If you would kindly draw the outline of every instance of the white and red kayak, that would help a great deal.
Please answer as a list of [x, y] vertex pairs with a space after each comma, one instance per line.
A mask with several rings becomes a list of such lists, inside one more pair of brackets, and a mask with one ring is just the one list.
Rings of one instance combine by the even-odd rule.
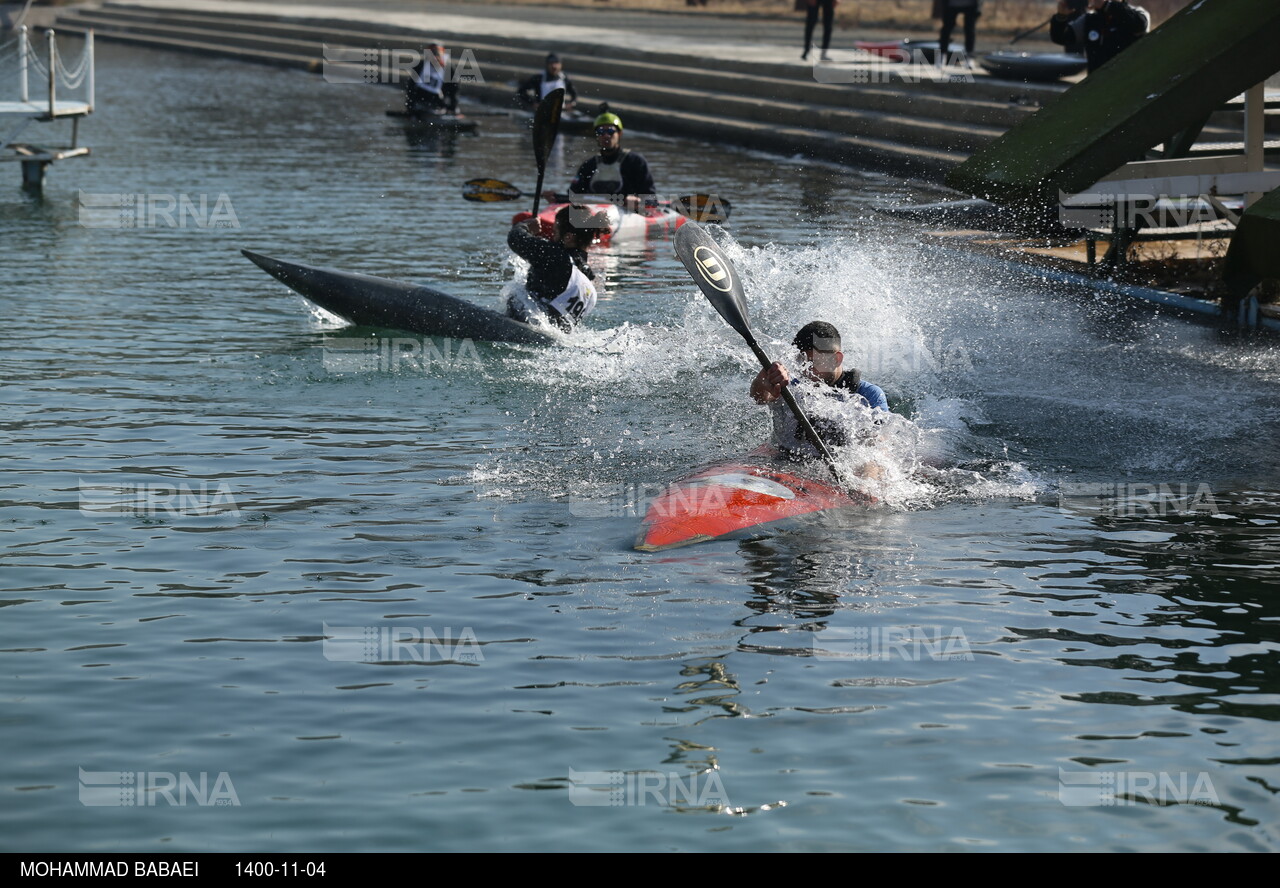
[[[609, 229], [601, 235], [598, 243], [606, 245], [616, 242], [641, 242], [666, 238], [689, 219], [665, 203], [638, 213], [619, 209], [615, 204], [606, 202], [578, 204], [586, 214], [605, 213], [609, 221]], [[556, 213], [569, 204], [557, 203], [546, 206], [538, 215], [542, 237], [552, 238]], [[515, 215], [512, 220], [514, 224], [531, 217], [527, 211]]]
[[826, 479], [805, 473], [806, 466], [780, 459], [775, 448], [764, 446], [735, 460], [706, 468], [672, 483], [649, 504], [634, 548], [643, 551], [659, 551], [719, 538], [760, 525], [834, 509], [873, 505], [878, 499], [868, 494], [842, 489]]

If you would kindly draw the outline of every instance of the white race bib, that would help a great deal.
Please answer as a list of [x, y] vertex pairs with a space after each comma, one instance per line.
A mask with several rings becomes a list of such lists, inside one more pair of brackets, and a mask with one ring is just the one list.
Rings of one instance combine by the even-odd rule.
[[551, 307], [575, 324], [592, 311], [596, 304], [597, 296], [593, 283], [576, 265], [572, 270], [568, 287], [559, 295], [550, 301]]

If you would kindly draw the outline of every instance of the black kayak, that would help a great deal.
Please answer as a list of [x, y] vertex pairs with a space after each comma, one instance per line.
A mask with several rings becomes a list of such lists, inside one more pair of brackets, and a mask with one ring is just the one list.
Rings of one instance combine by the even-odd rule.
[[1031, 53], [1002, 50], [983, 55], [980, 64], [994, 77], [1026, 81], [1052, 81], [1078, 74], [1086, 70], [1087, 62], [1085, 56], [1065, 53]]
[[481, 341], [545, 345], [566, 343], [569, 337], [557, 331], [525, 324], [499, 313], [428, 287], [367, 275], [357, 274], [274, 259], [248, 250], [241, 250], [243, 254], [265, 271], [320, 307], [354, 324], [400, 330], [425, 335], [444, 336]]

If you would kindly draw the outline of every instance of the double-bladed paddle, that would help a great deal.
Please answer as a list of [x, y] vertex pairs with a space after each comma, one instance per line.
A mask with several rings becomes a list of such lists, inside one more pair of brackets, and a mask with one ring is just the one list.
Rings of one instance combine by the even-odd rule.
[[[727, 221], [732, 207], [728, 200], [713, 194], [698, 193], [683, 196], [668, 202], [672, 209], [695, 221], [720, 224]], [[478, 178], [467, 181], [462, 188], [462, 195], [465, 200], [484, 203], [518, 200], [529, 196], [516, 186], [508, 182], [493, 178]], [[579, 198], [589, 201], [594, 195], [584, 194], [580, 195], [567, 195], [565, 199]], [[611, 195], [595, 195], [607, 200]]]
[[537, 218], [545, 174], [547, 161], [556, 137], [561, 116], [565, 91], [563, 87], [550, 91], [540, 102], [535, 112], [533, 124], [533, 144], [538, 173], [532, 212], [532, 217]]
[[[675, 231], [674, 242], [676, 254], [708, 300], [727, 323], [741, 335], [765, 369], [773, 362], [758, 344], [748, 322], [743, 288], [738, 273], [728, 258], [705, 230], [695, 222], [687, 222]], [[812, 442], [838, 482], [845, 483], [833, 456], [804, 413], [787, 387], [783, 387], [782, 394], [785, 402], [794, 414], [804, 436]]]

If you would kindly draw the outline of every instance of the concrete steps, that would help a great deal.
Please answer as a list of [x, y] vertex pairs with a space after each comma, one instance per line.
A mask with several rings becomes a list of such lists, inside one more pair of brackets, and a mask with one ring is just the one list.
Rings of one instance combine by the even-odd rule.
[[[558, 44], [585, 107], [605, 99], [632, 124], [656, 131], [723, 140], [751, 148], [839, 161], [936, 179], [1066, 87], [1027, 85], [979, 77], [968, 83], [896, 81], [865, 84], [817, 83], [808, 66], [720, 60], [670, 53], [644, 53], [624, 47], [601, 48]], [[248, 61], [322, 69], [323, 46], [418, 49], [431, 37], [473, 53], [485, 83], [466, 84], [463, 97], [511, 107], [512, 82], [540, 69], [545, 42], [505, 40], [500, 44], [483, 35], [454, 35], [351, 21], [301, 20], [266, 14], [249, 16], [109, 5], [98, 9], [72, 8], [58, 16], [59, 30], [94, 30], [97, 37], [151, 47], [224, 55]], [[888, 80], [899, 73], [884, 64], [874, 75]]]

